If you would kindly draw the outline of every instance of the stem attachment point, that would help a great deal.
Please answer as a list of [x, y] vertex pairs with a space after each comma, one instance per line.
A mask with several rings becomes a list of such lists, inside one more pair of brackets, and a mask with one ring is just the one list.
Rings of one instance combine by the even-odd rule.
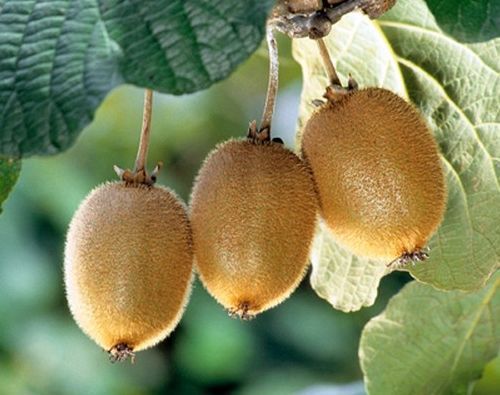
[[140, 137], [139, 146], [136, 158], [134, 171], [127, 169], [125, 170], [115, 165], [114, 170], [120, 179], [128, 185], [142, 185], [151, 186], [156, 182], [157, 174], [162, 166], [162, 162], [158, 162], [151, 175], [148, 175], [146, 168], [147, 156], [149, 147], [152, 109], [153, 93], [151, 89], [146, 89], [144, 94], [143, 117]]
[[124, 343], [119, 343], [111, 348], [108, 352], [109, 358], [112, 363], [121, 362], [126, 361], [130, 356], [131, 363], [134, 363], [135, 359], [135, 354], [133, 351], [133, 349]]
[[429, 248], [416, 249], [414, 252], [406, 252], [386, 265], [386, 267], [390, 267], [394, 264], [399, 265], [405, 265], [411, 262], [413, 266], [418, 262], [424, 261], [429, 258]]

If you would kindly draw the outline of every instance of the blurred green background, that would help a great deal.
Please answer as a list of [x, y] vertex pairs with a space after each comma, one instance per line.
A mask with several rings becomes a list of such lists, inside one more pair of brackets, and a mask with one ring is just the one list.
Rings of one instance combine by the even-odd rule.
[[[337, 311], [313, 293], [307, 277], [299, 289], [284, 303], [249, 322], [242, 322], [229, 318], [223, 309], [208, 295], [199, 282], [195, 283], [193, 294], [180, 325], [168, 339], [153, 349], [138, 353], [136, 363], [110, 364], [106, 354], [85, 336], [73, 322], [65, 301], [62, 274], [64, 238], [69, 221], [80, 202], [95, 185], [115, 178], [112, 166], [133, 167], [141, 122], [143, 90], [125, 85], [111, 93], [99, 110], [94, 121], [83, 133], [72, 149], [57, 157], [25, 159], [20, 180], [7, 202], [0, 220], [0, 395], [21, 394], [117, 394], [144, 395], [148, 394], [329, 395], [360, 395], [364, 393], [357, 354], [359, 337], [364, 324], [383, 309], [389, 299], [411, 278], [405, 273], [395, 273], [383, 280], [376, 305], [350, 315]], [[240, 137], [245, 134], [249, 121], [260, 118], [267, 81], [267, 54], [262, 48], [227, 80], [197, 94], [179, 97], [156, 94], [154, 104], [150, 168], [160, 159], [165, 165], [158, 182], [170, 186], [187, 202], [193, 180], [205, 156], [216, 144], [233, 136]], [[273, 127], [273, 135], [281, 137], [289, 146], [293, 146], [301, 83], [300, 69], [291, 58], [289, 40], [281, 40], [281, 86]], [[500, 363], [498, 359], [488, 366], [484, 377], [475, 388], [474, 395], [500, 394]]]

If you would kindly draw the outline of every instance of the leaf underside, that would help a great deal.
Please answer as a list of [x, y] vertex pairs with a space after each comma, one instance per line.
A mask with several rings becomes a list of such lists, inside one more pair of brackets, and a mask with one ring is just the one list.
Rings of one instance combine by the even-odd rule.
[[371, 395], [413, 394], [444, 395], [467, 394], [471, 382], [479, 379], [485, 364], [496, 356], [500, 347], [500, 273], [492, 277], [485, 288], [477, 292], [468, 294], [458, 291], [439, 291], [428, 285], [413, 282], [405, 286], [401, 292], [391, 299], [384, 313], [372, 319], [364, 328], [360, 343], [360, 359], [365, 378], [367, 393]]
[[266, 17], [273, 0], [230, 0], [215, 2], [208, 0], [52, 0], [0, 0], [0, 119], [0, 153], [12, 157], [57, 153], [69, 147], [83, 128], [90, 123], [98, 106], [109, 91], [120, 84], [129, 83], [166, 93], [181, 94], [201, 90], [226, 77], [257, 48], [263, 36]]
[[[442, 30], [424, 0], [399, 0], [394, 8], [377, 21], [371, 21], [360, 13], [352, 13], [343, 17], [325, 40], [343, 83], [351, 73], [361, 87], [374, 86], [385, 87], [412, 101], [422, 112], [434, 133], [440, 147], [448, 186], [448, 200], [445, 218], [438, 231], [430, 240], [431, 256], [426, 262], [404, 268], [420, 281], [441, 289], [472, 291], [482, 287], [500, 263], [500, 192], [499, 184], [500, 130], [500, 85], [498, 55], [500, 51], [500, 38], [479, 42], [461, 43]], [[331, 235], [325, 235], [326, 229], [319, 230], [314, 248], [312, 285], [317, 292], [343, 311], [353, 311], [373, 303], [380, 278], [387, 273], [383, 269], [387, 263], [354, 256], [337, 244]], [[303, 73], [303, 89], [299, 114], [297, 144], [300, 148], [301, 130], [314, 109], [312, 100], [321, 98], [328, 82], [315, 43], [307, 39], [294, 40], [294, 56], [301, 66]], [[363, 286], [359, 286], [359, 272], [363, 273]], [[356, 296], [344, 290], [349, 288]]]

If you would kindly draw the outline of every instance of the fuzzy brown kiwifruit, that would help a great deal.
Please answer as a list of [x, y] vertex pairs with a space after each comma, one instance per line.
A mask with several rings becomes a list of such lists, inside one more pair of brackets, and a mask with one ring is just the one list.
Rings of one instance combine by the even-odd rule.
[[190, 293], [193, 268], [193, 257], [191, 231], [185, 207], [171, 191], [163, 187], [139, 185], [127, 185], [122, 182], [104, 184], [94, 189], [81, 204], [71, 222], [67, 236], [64, 265], [66, 292], [70, 309], [76, 321], [85, 333], [104, 349], [109, 351], [112, 360], [122, 360], [134, 352], [150, 347], [163, 339], [174, 329], [181, 317]]
[[446, 196], [445, 181], [436, 143], [429, 129], [419, 112], [402, 98], [388, 90], [379, 88], [369, 88], [355, 91], [339, 96], [337, 101], [329, 102], [316, 110], [305, 126], [302, 138], [302, 154], [312, 169], [318, 190], [322, 215], [335, 237], [355, 254], [368, 257], [388, 259], [422, 257], [419, 253], [442, 220], [445, 209]]
[[206, 159], [196, 180], [191, 199], [190, 211], [193, 234], [196, 266], [205, 287], [233, 315], [246, 319], [278, 304], [290, 295], [304, 276], [308, 265], [308, 257], [315, 227], [318, 205], [312, 177], [308, 168], [296, 155], [277, 142], [257, 143], [251, 140], [231, 140], [217, 147]]

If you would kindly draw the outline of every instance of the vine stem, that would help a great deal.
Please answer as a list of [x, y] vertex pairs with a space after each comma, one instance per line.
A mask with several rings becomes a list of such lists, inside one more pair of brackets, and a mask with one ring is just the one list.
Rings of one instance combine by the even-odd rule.
[[316, 40], [319, 49], [323, 64], [329, 79], [331, 85], [341, 86], [341, 83], [334, 66], [332, 61], [327, 47], [323, 38], [320, 38]]
[[269, 55], [269, 78], [265, 103], [261, 120], [259, 132], [260, 131], [268, 130], [270, 137], [272, 119], [274, 111], [275, 105], [279, 82], [279, 63], [277, 42], [274, 36], [274, 32], [272, 27], [268, 24], [266, 31], [266, 37]]
[[143, 116], [141, 132], [139, 146], [136, 159], [135, 166], [135, 173], [145, 171], [147, 156], [149, 147], [151, 120], [153, 93], [151, 89], [146, 89], [144, 95]]

